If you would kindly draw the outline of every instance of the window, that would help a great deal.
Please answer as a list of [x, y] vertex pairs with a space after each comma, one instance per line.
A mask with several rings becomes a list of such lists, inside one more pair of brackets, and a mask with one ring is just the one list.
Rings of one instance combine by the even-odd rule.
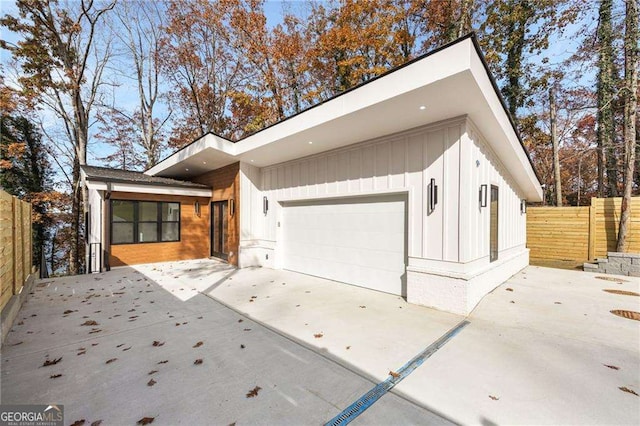
[[176, 202], [163, 202], [116, 200], [111, 200], [111, 244], [123, 244], [180, 241], [180, 204]]
[[491, 185], [491, 192], [490, 215], [490, 263], [498, 259], [499, 247], [498, 243], [499, 209], [498, 203], [499, 199], [499, 194], [497, 186]]

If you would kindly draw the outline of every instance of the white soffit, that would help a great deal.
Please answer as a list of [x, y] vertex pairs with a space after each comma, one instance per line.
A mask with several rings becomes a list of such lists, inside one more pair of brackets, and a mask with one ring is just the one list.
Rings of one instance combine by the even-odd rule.
[[459, 116], [468, 115], [509, 170], [529, 201], [541, 201], [542, 191], [531, 165], [505, 112], [470, 37], [450, 46], [276, 124], [235, 143], [214, 135], [208, 134], [167, 158], [145, 173], [151, 175], [187, 179], [234, 162], [243, 161], [258, 167], [262, 167], [318, 153]]

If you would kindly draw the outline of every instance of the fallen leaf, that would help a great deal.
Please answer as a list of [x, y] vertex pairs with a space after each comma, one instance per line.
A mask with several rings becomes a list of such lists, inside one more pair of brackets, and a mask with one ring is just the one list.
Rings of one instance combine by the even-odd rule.
[[81, 351], [76, 354], [77, 355], [82, 355], [86, 354], [86, 350], [82, 351]]
[[199, 317], [196, 318], [198, 319], [203, 319], [203, 317], [201, 316]]
[[628, 282], [628, 280], [621, 279], [619, 278], [603, 276], [597, 276], [594, 278], [598, 279], [615, 282], [620, 283], [624, 282]]
[[118, 358], [114, 358], [107, 360], [105, 363], [105, 364], [109, 364], [116, 361], [117, 359]]
[[346, 346], [346, 350], [349, 350], [351, 347], [352, 346]]
[[97, 420], [93, 422], [92, 422], [90, 426], [100, 426], [102, 422], [102, 420]]
[[243, 321], [243, 319], [238, 319], [238, 323], [244, 322]]
[[137, 424], [140, 425], [147, 425], [153, 422], [155, 418], [153, 417], [143, 417], [142, 419], [138, 420]]
[[241, 349], [244, 349], [245, 347], [244, 343], [243, 345], [242, 343], [240, 346]]
[[313, 337], [317, 338], [321, 338], [323, 337], [323, 333], [318, 333], [313, 335], [315, 336]]
[[554, 302], [554, 304], [563, 304], [560, 302]]
[[359, 307], [364, 309], [365, 308], [367, 307], [364, 305], [360, 305]]
[[493, 400], [499, 400], [499, 398], [491, 395], [489, 395], [489, 398]]
[[116, 348], [120, 348], [120, 347], [124, 346], [124, 344], [120, 344], [116, 346]]
[[85, 419], [80, 419], [82, 420], [78, 420], [71, 424], [70, 426], [80, 426], [84, 425], [86, 421]]
[[98, 333], [102, 331], [101, 329], [91, 329], [93, 330], [89, 332], [89, 334], [93, 334]]
[[152, 386], [156, 384], [157, 382], [153, 379], [151, 379], [147, 384], [147, 386], [151, 387]]
[[81, 326], [94, 326], [99, 325], [96, 321], [92, 320], [87, 320], [89, 321], [85, 321]]
[[62, 313], [65, 315], [66, 315], [70, 314], [74, 312], [73, 310], [66, 310]]
[[602, 364], [606, 367], [614, 370], [619, 370], [620, 368], [616, 366], [612, 365]]
[[504, 290], [512, 292], [515, 291], [511, 288], [507, 288]]
[[53, 374], [55, 375], [51, 375], [50, 378], [53, 379], [58, 378], [62, 376], [62, 374]]
[[175, 326], [180, 326], [180, 323], [175, 323]]
[[203, 362], [203, 360], [201, 359], [197, 359], [194, 361], [194, 365], [201, 365]]
[[16, 343], [9, 345], [11, 346], [15, 346], [19, 345], [23, 343], [23, 341], [19, 341], [21, 342], [16, 342]]
[[388, 374], [394, 378], [396, 378], [400, 377], [400, 374], [396, 372], [392, 371], [388, 371], [390, 372]]
[[249, 302], [254, 302], [254, 299], [250, 299]]
[[90, 345], [95, 346], [96, 346], [100, 343], [93, 343]]
[[256, 386], [255, 388], [249, 391], [246, 395], [247, 398], [251, 398], [256, 397], [261, 389], [259, 386]]
[[197, 342], [193, 347], [193, 348], [197, 348], [203, 345], [203, 342], [201, 341]]
[[165, 360], [158, 362], [158, 364], [164, 364], [168, 363], [168, 360]]
[[158, 370], [153, 370], [149, 372], [148, 375], [150, 375], [154, 374], [158, 372]]
[[515, 301], [510, 301], [510, 303], [515, 304]]
[[622, 386], [623, 387], [619, 387], [619, 389], [625, 392], [630, 393], [636, 396], [639, 396], [636, 392], [631, 389], [630, 389], [626, 387]]
[[154, 341], [152, 345], [152, 346], [156, 347], [163, 346], [165, 343], [166, 342]]
[[131, 346], [123, 349], [121, 350], [123, 351], [127, 351], [131, 349], [132, 347]]
[[246, 332], [247, 331], [251, 331], [251, 329], [250, 328], [246, 328], [242, 330]]
[[62, 357], [59, 358], [51, 360], [45, 360], [43, 367], [54, 365], [58, 363], [62, 360]]

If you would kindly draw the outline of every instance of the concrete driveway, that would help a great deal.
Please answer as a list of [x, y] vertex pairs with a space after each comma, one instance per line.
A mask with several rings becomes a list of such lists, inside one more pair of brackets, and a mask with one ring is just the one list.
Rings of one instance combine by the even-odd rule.
[[[408, 304], [402, 298], [290, 272], [265, 269], [236, 270], [209, 260], [149, 265], [120, 269], [104, 274], [52, 280], [40, 284], [23, 309], [2, 353], [2, 402], [65, 403], [66, 421], [101, 419], [111, 424], [130, 424], [145, 416], [155, 417], [159, 424], [321, 423], [326, 422], [461, 321], [462, 317]], [[469, 318], [470, 324], [355, 421], [364, 424], [429, 424], [450, 421], [467, 424], [640, 424], [640, 381], [640, 337], [638, 322], [610, 314], [613, 309], [640, 311], [640, 297], [602, 291], [606, 289], [640, 292], [640, 279], [621, 277], [614, 282], [581, 272], [529, 267], [487, 296]], [[64, 357], [56, 366], [40, 367], [46, 358]], [[245, 397], [256, 386], [262, 388], [254, 398]], [[86, 320], [95, 320], [99, 326], [80, 326]]]

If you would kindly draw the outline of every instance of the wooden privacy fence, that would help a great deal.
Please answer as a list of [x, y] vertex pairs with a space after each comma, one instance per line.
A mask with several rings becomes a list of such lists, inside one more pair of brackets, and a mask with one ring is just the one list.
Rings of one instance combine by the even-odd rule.
[[25, 282], [32, 271], [32, 211], [30, 203], [22, 201], [0, 189], [0, 282], [1, 286], [0, 303], [0, 311], [4, 308], [13, 295], [19, 294]]
[[[591, 198], [591, 206], [579, 207], [531, 207], [527, 209], [527, 246], [530, 250], [530, 259], [535, 260], [557, 260], [580, 261], [593, 260], [597, 257], [604, 257], [610, 251], [616, 251], [617, 237], [620, 216], [621, 198]], [[627, 252], [640, 253], [640, 197], [632, 197], [631, 207], [631, 222], [627, 239]]]

